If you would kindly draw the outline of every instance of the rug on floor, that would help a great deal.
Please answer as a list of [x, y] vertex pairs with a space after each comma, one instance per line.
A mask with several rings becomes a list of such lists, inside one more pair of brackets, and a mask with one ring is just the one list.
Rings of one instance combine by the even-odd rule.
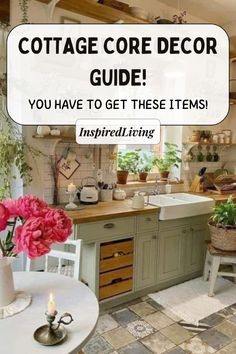
[[230, 281], [220, 277], [217, 280], [215, 288], [215, 297], [208, 297], [209, 282], [206, 282], [200, 277], [169, 288], [149, 295], [152, 299], [180, 318], [188, 323], [191, 323], [198, 326], [200, 321], [204, 318], [235, 303], [236, 301], [236, 285]]

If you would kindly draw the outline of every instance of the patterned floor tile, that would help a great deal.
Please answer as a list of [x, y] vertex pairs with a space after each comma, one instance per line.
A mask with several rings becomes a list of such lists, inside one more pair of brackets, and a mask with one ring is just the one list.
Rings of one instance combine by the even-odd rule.
[[161, 330], [160, 331], [160, 332], [177, 345], [178, 345], [190, 339], [193, 335], [188, 331], [178, 324], [176, 323], [173, 324]]
[[115, 321], [119, 323], [121, 326], [125, 326], [129, 323], [137, 320], [140, 319], [135, 313], [126, 308], [115, 312], [111, 314]]
[[156, 310], [155, 308], [146, 302], [140, 302], [140, 303], [133, 305], [129, 306], [130, 310], [131, 310], [141, 317], [143, 317], [155, 312]]
[[141, 343], [137, 341], [133, 343], [132, 343], [125, 347], [119, 350], [119, 353], [122, 354], [147, 354], [154, 353], [149, 350]]
[[104, 333], [103, 336], [110, 345], [113, 346], [114, 349], [120, 349], [120, 348], [128, 345], [136, 340], [135, 337], [124, 328], [118, 328], [111, 331]]
[[234, 309], [231, 307], [227, 307], [218, 312], [218, 314], [222, 316], [227, 319], [228, 318], [234, 314]]
[[218, 350], [217, 354], [235, 354], [236, 352], [236, 341], [233, 342], [223, 348], [219, 351]]
[[191, 354], [211, 354], [216, 352], [216, 350], [205, 343], [197, 336], [195, 337], [194, 337], [188, 341], [181, 344], [180, 346], [186, 353]]
[[153, 314], [151, 314], [149, 315], [144, 317], [144, 320], [154, 327], [155, 329], [160, 330], [165, 327], [169, 326], [174, 323], [171, 319], [161, 312], [157, 312]]
[[141, 340], [142, 343], [147, 347], [154, 353], [156, 354], [160, 354], [163, 353], [169, 349], [173, 348], [176, 345], [173, 343], [167, 338], [159, 332], [156, 333], [151, 335]]
[[235, 339], [236, 337], [236, 324], [232, 323], [231, 324], [228, 320], [226, 321], [225, 321], [219, 325], [214, 328], [218, 331], [219, 331], [227, 336], [233, 338], [231, 339]]
[[106, 314], [99, 317], [98, 323], [96, 331], [99, 334], [101, 334], [116, 328], [120, 325], [108, 314]]
[[215, 326], [219, 324], [223, 321], [224, 321], [224, 318], [217, 313], [215, 313], [207, 317], [202, 320], [201, 319], [201, 323], [203, 323], [209, 325], [211, 327]]
[[174, 348], [169, 350], [164, 353], [165, 354], [184, 354], [186, 353], [182, 348], [177, 346], [178, 347], [174, 347]]
[[146, 322], [142, 320], [138, 320], [130, 323], [127, 325], [127, 330], [134, 336], [138, 339], [144, 338], [145, 337], [155, 332], [155, 330], [151, 325]]
[[232, 341], [231, 338], [213, 328], [211, 329], [206, 331], [200, 334], [199, 336], [202, 340], [202, 341], [206, 343], [215, 349], [218, 350], [230, 343]]
[[103, 338], [100, 336], [94, 336], [86, 345], [83, 349], [83, 352], [86, 354], [104, 354], [111, 353], [111, 352], [113, 349], [111, 345]]

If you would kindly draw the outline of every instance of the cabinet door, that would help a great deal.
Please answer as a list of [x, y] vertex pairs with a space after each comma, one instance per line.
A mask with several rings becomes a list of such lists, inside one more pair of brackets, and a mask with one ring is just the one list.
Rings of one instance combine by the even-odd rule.
[[174, 278], [178, 277], [184, 274], [184, 257], [185, 241], [185, 237], [187, 230], [181, 227], [171, 230], [161, 231], [159, 236], [159, 240], [158, 265], [157, 264], [158, 272], [158, 281], [167, 281]]
[[204, 261], [204, 241], [206, 234], [206, 229], [204, 226], [200, 225], [192, 225], [188, 230], [188, 232], [186, 236], [186, 258], [185, 271], [186, 273], [190, 273], [200, 271], [202, 270]]
[[142, 234], [137, 234], [136, 242], [135, 261], [135, 286], [136, 290], [142, 289], [151, 286], [155, 284], [156, 276], [156, 269], [157, 247], [157, 234], [156, 231]]

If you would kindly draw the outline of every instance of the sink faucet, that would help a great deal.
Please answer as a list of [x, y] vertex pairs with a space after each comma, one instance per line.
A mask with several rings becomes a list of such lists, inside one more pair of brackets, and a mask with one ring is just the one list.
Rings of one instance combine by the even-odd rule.
[[155, 182], [155, 186], [154, 190], [151, 191], [147, 193], [147, 205], [151, 204], [149, 202], [149, 197], [153, 195], [156, 196], [154, 195], [159, 195], [161, 192], [160, 188], [158, 184], [158, 179], [156, 176]]
[[155, 188], [153, 192], [152, 190], [152, 194], [155, 195], [159, 195], [161, 191], [158, 184], [158, 177], [156, 177], [155, 182]]

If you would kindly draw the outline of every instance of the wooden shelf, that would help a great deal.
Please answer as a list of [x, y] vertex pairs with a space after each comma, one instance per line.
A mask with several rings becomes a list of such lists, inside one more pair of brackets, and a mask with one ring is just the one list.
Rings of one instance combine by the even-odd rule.
[[[56, 7], [69, 11], [93, 18], [106, 23], [113, 23], [119, 20], [123, 20], [126, 23], [149, 23], [148, 21], [142, 20], [134, 17], [127, 13], [102, 4], [97, 3], [92, 0], [60, 0]], [[49, 0], [38, 0], [39, 2], [47, 4], [51, 1]]]
[[36, 135], [31, 136], [35, 139], [48, 140], [52, 140], [54, 141], [58, 140], [64, 142], [76, 142], [76, 137], [74, 136], [54, 136], [50, 135], [44, 136]]

